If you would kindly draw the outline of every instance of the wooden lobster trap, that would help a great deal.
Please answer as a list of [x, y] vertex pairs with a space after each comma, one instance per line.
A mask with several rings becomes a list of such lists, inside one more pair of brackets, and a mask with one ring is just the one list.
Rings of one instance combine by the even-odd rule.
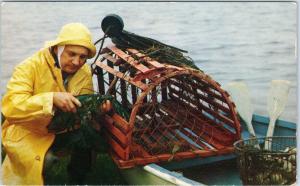
[[129, 113], [130, 118], [124, 118], [117, 114], [113, 114], [112, 116], [106, 115], [104, 121], [100, 121], [104, 127], [105, 136], [111, 148], [111, 154], [114, 160], [120, 168], [128, 168], [138, 165], [144, 165], [150, 163], [172, 160], [173, 159], [177, 160], [196, 157], [206, 157], [224, 154], [233, 152], [233, 143], [240, 138], [240, 125], [234, 105], [231, 101], [227, 92], [222, 89], [219, 84], [207, 75], [200, 71], [189, 68], [181, 67], [160, 63], [148, 57], [142, 53], [134, 49], [122, 50], [114, 46], [102, 49], [102, 60], [96, 62], [96, 66], [94, 70], [98, 77], [99, 93], [104, 94], [108, 92], [116, 98]]

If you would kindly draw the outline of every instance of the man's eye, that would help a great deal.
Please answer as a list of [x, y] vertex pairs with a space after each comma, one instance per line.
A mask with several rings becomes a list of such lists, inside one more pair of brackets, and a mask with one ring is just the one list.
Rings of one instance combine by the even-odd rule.
[[83, 55], [82, 55], [79, 57], [83, 60], [86, 60], [87, 58], [87, 56]]

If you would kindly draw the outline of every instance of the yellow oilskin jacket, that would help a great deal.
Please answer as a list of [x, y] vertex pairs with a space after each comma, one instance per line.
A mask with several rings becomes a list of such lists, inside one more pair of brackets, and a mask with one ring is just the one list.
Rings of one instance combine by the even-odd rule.
[[2, 112], [6, 119], [2, 127], [2, 144], [7, 155], [2, 165], [2, 184], [9, 185], [22, 185], [26, 184], [35, 185], [40, 185], [44, 184], [42, 175], [44, 159], [46, 152], [54, 141], [55, 135], [48, 132], [46, 127], [53, 116], [55, 108], [53, 106], [53, 92], [64, 91], [70, 92], [76, 95], [91, 93], [93, 92], [93, 88], [91, 72], [89, 66], [85, 65], [69, 78], [67, 87], [64, 88], [61, 70], [55, 66], [55, 62], [48, 48], [41, 50], [17, 66], [7, 86], [7, 91], [2, 100]]

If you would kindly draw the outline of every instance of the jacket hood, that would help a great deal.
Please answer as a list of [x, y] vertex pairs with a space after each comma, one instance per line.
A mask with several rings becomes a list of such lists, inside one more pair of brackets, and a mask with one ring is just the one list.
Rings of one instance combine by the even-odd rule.
[[52, 41], [48, 41], [44, 44], [46, 48], [52, 47], [58, 45], [77, 45], [85, 47], [89, 50], [89, 56], [87, 57], [91, 58], [95, 56], [96, 52], [96, 48], [92, 41], [92, 37], [90, 32], [87, 27], [80, 23], [71, 23], [64, 25], [61, 30], [56, 39]]

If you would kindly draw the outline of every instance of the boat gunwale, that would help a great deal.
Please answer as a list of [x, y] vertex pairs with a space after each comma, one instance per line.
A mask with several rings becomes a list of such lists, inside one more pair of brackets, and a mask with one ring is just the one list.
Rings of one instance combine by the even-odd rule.
[[[297, 126], [296, 128], [296, 123], [290, 121], [286, 121], [281, 119], [277, 119], [279, 120], [276, 120], [276, 126], [277, 126], [290, 129], [295, 130], [296, 130]], [[270, 120], [269, 117], [264, 116], [256, 114], [253, 114], [252, 122], [254, 122], [262, 124], [268, 125]]]

